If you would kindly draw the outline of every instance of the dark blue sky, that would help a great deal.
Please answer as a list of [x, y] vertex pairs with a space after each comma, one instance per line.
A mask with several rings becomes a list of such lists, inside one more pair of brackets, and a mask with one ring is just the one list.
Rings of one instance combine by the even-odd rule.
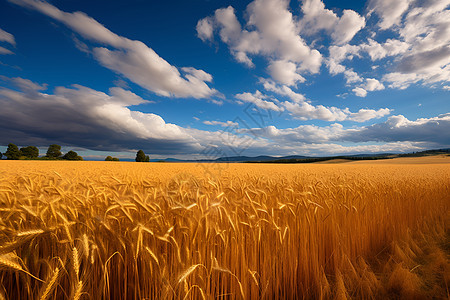
[[203, 157], [241, 155], [321, 155], [378, 152], [406, 152], [424, 149], [450, 147], [450, 1], [406, 1], [371, 0], [367, 2], [304, 0], [208, 1], [204, 0], [182, 1], [65, 1], [9, 0], [0, 3], [0, 152], [10, 142], [23, 146], [33, 144], [45, 149], [48, 144], [59, 143], [66, 149], [76, 149], [86, 156], [102, 158], [106, 152], [131, 158], [137, 149], [143, 149], [154, 157]]

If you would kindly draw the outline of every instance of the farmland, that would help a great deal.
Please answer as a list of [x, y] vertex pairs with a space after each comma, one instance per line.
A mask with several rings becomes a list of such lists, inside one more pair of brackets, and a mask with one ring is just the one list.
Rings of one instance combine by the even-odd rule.
[[33, 161], [0, 161], [0, 299], [303, 299], [387, 299], [447, 298], [449, 294], [450, 274], [449, 251], [450, 166], [448, 157], [406, 158], [383, 161], [299, 165], [255, 164], [221, 164]]

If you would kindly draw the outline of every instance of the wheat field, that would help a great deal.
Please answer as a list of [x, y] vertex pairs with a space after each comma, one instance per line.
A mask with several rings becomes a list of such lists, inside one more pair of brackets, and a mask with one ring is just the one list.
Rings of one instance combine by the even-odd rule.
[[448, 299], [450, 279], [449, 246], [450, 166], [448, 158], [436, 163], [364, 163], [289, 165], [261, 164], [238, 164], [220, 165], [220, 173], [215, 164], [30, 161], [0, 161], [0, 299]]

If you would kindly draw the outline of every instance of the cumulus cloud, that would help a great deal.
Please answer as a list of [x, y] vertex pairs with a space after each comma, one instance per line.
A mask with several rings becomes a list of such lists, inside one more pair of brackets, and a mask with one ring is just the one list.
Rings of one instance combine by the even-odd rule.
[[33, 92], [45, 90], [47, 89], [47, 84], [40, 85], [28, 79], [21, 78], [19, 77], [11, 78], [4, 76], [0, 75], [0, 79], [4, 81], [12, 83], [13, 85], [17, 87], [21, 90], [27, 92]]
[[[339, 45], [330, 45], [329, 50], [329, 56], [325, 61], [331, 75], [344, 74], [348, 85], [364, 81], [349, 65], [355, 56], [365, 60], [367, 54], [372, 62], [388, 58], [384, 68], [379, 68], [381, 81], [391, 88], [405, 89], [412, 84], [432, 85], [439, 82], [444, 83], [450, 81], [450, 1], [417, 1], [403, 0], [397, 1], [373, 0], [369, 2], [367, 18], [377, 14], [379, 19], [377, 25], [381, 30], [390, 30], [389, 37], [384, 40], [378, 36], [376, 31], [363, 42], [356, 45], [347, 44]], [[364, 96], [363, 88], [366, 92], [371, 91], [361, 84], [352, 89], [358, 96]]]
[[306, 100], [305, 96], [299, 93], [295, 92], [289, 87], [285, 85], [280, 85], [275, 83], [274, 81], [265, 79], [260, 79], [261, 83], [262, 83], [265, 90], [271, 92], [275, 93], [279, 95], [288, 97], [291, 100], [296, 103], [298, 103], [302, 102]]
[[370, 57], [372, 61], [380, 60], [388, 56], [396, 56], [405, 53], [410, 49], [411, 45], [403, 41], [396, 39], [387, 39], [384, 43], [379, 43], [369, 37], [367, 43], [364, 43], [357, 47], [363, 52], [366, 52]]
[[[232, 6], [215, 10], [213, 15], [200, 20], [197, 24], [197, 35], [204, 41], [213, 39], [214, 31], [218, 31], [221, 41], [228, 45], [230, 51], [237, 61], [250, 67], [254, 66], [252, 56], [259, 55], [269, 59], [268, 70], [274, 79], [286, 84], [292, 85], [298, 81], [303, 82], [302, 72], [317, 73], [322, 63], [322, 57], [319, 51], [310, 48], [299, 34], [296, 21], [289, 8], [289, 0], [255, 0], [248, 5], [246, 11], [247, 21], [245, 27], [241, 25]], [[286, 66], [288, 70], [282, 70], [281, 66]]]
[[6, 144], [12, 142], [19, 144], [37, 143], [37, 145], [47, 145], [51, 143], [59, 143], [65, 145], [72, 145], [97, 150], [119, 151], [132, 149], [136, 147], [144, 148], [153, 153], [177, 153], [181, 151], [193, 152], [198, 150], [195, 139], [186, 134], [180, 126], [167, 123], [158, 115], [129, 110], [128, 106], [143, 104], [148, 102], [130, 91], [115, 87], [111, 88], [108, 94], [75, 84], [72, 88], [57, 87], [53, 93], [43, 93], [38, 91], [45, 87], [24, 79], [16, 78], [12, 79], [24, 91], [17, 91], [5, 88], [0, 89], [0, 126], [2, 130], [0, 137], [0, 144]]
[[348, 108], [342, 109], [335, 107], [326, 107], [322, 105], [314, 106], [306, 102], [300, 103], [295, 103], [285, 102], [284, 107], [290, 112], [293, 117], [298, 119], [303, 120], [317, 119], [327, 121], [346, 121], [365, 122], [369, 120], [384, 117], [390, 113], [390, 109], [382, 108], [377, 110], [369, 109], [360, 109], [357, 113], [352, 113]]
[[261, 128], [254, 128], [248, 130], [251, 131], [256, 135], [273, 141], [277, 143], [289, 145], [297, 144], [311, 144], [324, 143], [334, 139], [341, 135], [345, 131], [342, 125], [337, 123], [322, 127], [314, 125], [301, 125], [295, 128], [291, 128], [279, 129], [274, 126], [269, 126]]
[[229, 121], [224, 122], [220, 121], [211, 121], [205, 120], [207, 121], [203, 121], [203, 124], [207, 125], [216, 126], [226, 127], [235, 126], [239, 126], [239, 124], [237, 122]]
[[[0, 125], [1, 129], [0, 144], [4, 145], [11, 142], [21, 145], [47, 146], [53, 143], [69, 146], [74, 146], [92, 150], [109, 151], [128, 151], [134, 149], [142, 149], [147, 152], [159, 155], [172, 155], [177, 156], [202, 155], [214, 148], [219, 150], [218, 157], [239, 153], [251, 147], [250, 153], [266, 153], [271, 151], [272, 146], [269, 141], [261, 139], [251, 134], [244, 134], [233, 131], [225, 133], [221, 131], [209, 131], [187, 128], [165, 122], [163, 118], [155, 114], [131, 110], [129, 106], [151, 103], [128, 90], [117, 87], [110, 88], [106, 93], [75, 84], [70, 88], [58, 87], [52, 92], [43, 93], [44, 86], [19, 77], [8, 80], [19, 87], [20, 91], [7, 88], [0, 88]], [[239, 126], [236, 122], [229, 121], [225, 122], [210, 121], [205, 124], [216, 125], [226, 127]]]
[[366, 97], [367, 95], [367, 91], [364, 89], [360, 87], [355, 87], [355, 88], [351, 90], [354, 92], [356, 96], [361, 97]]
[[287, 61], [281, 60], [273, 61], [269, 64], [268, 69], [270, 74], [273, 79], [283, 84], [290, 86], [294, 85], [298, 82], [304, 82], [305, 78], [301, 76], [301, 75], [297, 73], [297, 67], [294, 63]]
[[336, 25], [335, 29], [331, 35], [336, 44], [344, 44], [348, 42], [353, 39], [354, 35], [360, 30], [365, 27], [365, 19], [354, 11], [350, 10], [344, 10], [343, 15]]
[[365, 83], [359, 86], [360, 87], [355, 87], [352, 91], [354, 92], [356, 96], [361, 97], [366, 97], [367, 93], [367, 91], [376, 91], [385, 89], [384, 85], [377, 80], [378, 79], [370, 78], [366, 78]]
[[[58, 87], [52, 92], [42, 93], [45, 86], [16, 78], [10, 80], [20, 85], [23, 92], [6, 88], [0, 88], [0, 125], [2, 129], [0, 136], [0, 144], [12, 142], [21, 145], [29, 145], [46, 146], [51, 143], [81, 147], [92, 150], [123, 151], [139, 148], [151, 153], [165, 155], [204, 155], [204, 149], [217, 149], [217, 157], [241, 153], [245, 151], [246, 155], [272, 154], [276, 153], [280, 155], [313, 153], [323, 155], [349, 152], [378, 152], [388, 149], [406, 150], [419, 149], [428, 146], [444, 147], [450, 145], [450, 114], [441, 115], [437, 117], [412, 121], [400, 115], [390, 117], [387, 121], [369, 126], [345, 128], [342, 124], [335, 123], [328, 126], [302, 125], [295, 128], [280, 129], [273, 126], [257, 128], [240, 127], [237, 122], [205, 121], [204, 124], [238, 128], [234, 131], [225, 133], [221, 131], [207, 131], [183, 127], [165, 122], [159, 115], [129, 110], [129, 106], [148, 103], [148, 101], [127, 90], [115, 86], [106, 93], [77, 85], [70, 88]], [[378, 117], [390, 113], [386, 108], [378, 111], [363, 109], [354, 114], [343, 110], [346, 120], [361, 121]], [[353, 142], [358, 144], [342, 146], [340, 142]], [[377, 146], [360, 144], [368, 142], [381, 143]], [[317, 114], [321, 108], [317, 108]]]
[[263, 100], [264, 99], [268, 98], [267, 96], [262, 94], [260, 91], [256, 91], [254, 94], [246, 92], [238, 94], [235, 95], [235, 98], [247, 103], [252, 103], [259, 108], [266, 110], [269, 110], [281, 112], [285, 109], [271, 101]]
[[191, 67], [187, 68], [182, 68], [183, 76], [178, 69], [170, 64], [144, 43], [126, 38], [118, 35], [112, 32], [94, 19], [81, 12], [68, 13], [61, 10], [47, 2], [36, 0], [8, 0], [11, 2], [40, 12], [56, 20], [61, 22], [85, 38], [94, 42], [108, 46], [106, 47], [94, 47], [92, 50], [93, 56], [104, 66], [124, 76], [139, 85], [159, 95], [170, 97], [182, 97], [207, 98], [216, 94], [216, 90], [209, 87], [206, 82], [211, 82], [212, 76], [203, 71], [195, 69]]
[[320, 0], [304, 0], [302, 3], [301, 9], [303, 13], [303, 17], [299, 23], [302, 33], [309, 35], [316, 33], [321, 30], [324, 30], [330, 34], [335, 44], [341, 45], [349, 42], [354, 38], [355, 34], [365, 27], [365, 18], [361, 16], [353, 10], [344, 10], [342, 16], [338, 17], [332, 10], [325, 8], [325, 4]]
[[349, 129], [346, 133], [341, 136], [341, 139], [356, 142], [365, 142], [369, 141], [382, 142], [401, 142], [405, 141], [414, 142], [423, 142], [434, 143], [443, 147], [448, 147], [450, 144], [450, 113], [449, 113], [430, 118], [420, 118], [414, 121], [408, 119], [402, 115], [390, 116], [386, 122], [376, 124], [358, 129]]
[[394, 1], [386, 0], [370, 0], [368, 7], [369, 11], [368, 14], [370, 15], [373, 13], [377, 14], [381, 20], [377, 25], [382, 29], [387, 29], [391, 27], [400, 23], [402, 15], [405, 13], [410, 4], [411, 0], [398, 0]]
[[345, 60], [352, 60], [354, 56], [359, 56], [360, 48], [359, 46], [351, 45], [347, 44], [342, 46], [338, 46], [334, 45], [329, 47], [329, 56], [326, 61], [326, 64], [331, 75], [343, 74], [346, 81], [347, 85], [349, 85], [363, 81], [363, 78], [352, 69], [345, 66], [341, 63]]
[[198, 22], [196, 28], [198, 37], [203, 41], [212, 40], [213, 38], [213, 29], [214, 31], [213, 25], [213, 21], [210, 19], [212, 18], [204, 18]]
[[341, 121], [345, 120], [350, 112], [346, 109], [343, 110], [335, 107], [326, 107], [322, 105], [315, 106], [310, 104], [306, 102], [296, 103], [288, 102], [284, 102], [284, 106], [294, 118], [301, 120], [305, 120], [316, 119], [327, 121]]
[[382, 90], [385, 88], [383, 84], [378, 81], [377, 79], [371, 78], [367, 78], [366, 81], [364, 88], [368, 91], [373, 91]]
[[321, 105], [313, 105], [306, 101], [303, 96], [295, 93], [286, 86], [278, 86], [271, 81], [266, 81], [262, 82], [267, 91], [271, 91], [283, 96], [292, 97], [292, 101], [287, 101], [281, 102], [273, 98], [272, 101], [263, 100], [272, 98], [256, 90], [254, 94], [246, 92], [246, 93], [237, 94], [235, 97], [243, 102], [252, 103], [259, 108], [266, 110], [269, 110], [281, 112], [286, 111], [294, 118], [300, 120], [309, 120], [338, 121], [346, 121], [364, 122], [376, 118], [380, 118], [389, 114], [391, 109], [384, 108], [376, 110], [368, 109], [361, 109], [357, 112], [353, 113], [347, 108], [328, 107]]
[[[365, 143], [369, 142], [386, 143], [401, 145], [408, 145], [409, 149], [414, 143], [417, 145], [432, 145], [436, 147], [448, 147], [450, 144], [450, 114], [444, 114], [439, 116], [431, 118], [423, 118], [412, 121], [401, 115], [393, 116], [389, 117], [387, 121], [367, 126], [352, 128], [345, 128], [340, 124], [336, 123], [322, 127], [314, 125], [301, 125], [295, 128], [290, 128], [280, 129], [273, 126], [269, 126], [262, 128], [256, 128], [250, 129], [253, 133], [261, 137], [266, 138], [278, 143], [289, 145], [294, 147], [300, 144], [307, 144], [307, 146], [317, 145], [338, 142], [344, 142]], [[367, 151], [372, 152], [369, 146], [362, 146]], [[359, 147], [362, 145], [355, 145], [354, 147]], [[434, 134], [438, 132], [441, 134]]]
[[390, 114], [391, 110], [387, 108], [384, 108], [376, 110], [370, 109], [360, 109], [359, 111], [355, 113], [351, 113], [349, 116], [349, 120], [355, 121], [358, 122], [364, 122], [373, 119], [377, 119], [385, 116]]
[[390, 87], [403, 89], [414, 83], [421, 83], [426, 85], [438, 82], [450, 82], [450, 76], [450, 1], [432, 1], [420, 3], [416, 1], [405, 13], [403, 20], [399, 23], [397, 31], [399, 35], [399, 39], [410, 46], [407, 49], [399, 59], [397, 59], [396, 70], [384, 75], [383, 80], [390, 82]]

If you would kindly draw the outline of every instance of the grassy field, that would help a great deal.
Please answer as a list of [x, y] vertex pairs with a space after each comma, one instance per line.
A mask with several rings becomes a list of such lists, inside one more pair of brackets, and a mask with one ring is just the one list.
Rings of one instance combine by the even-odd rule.
[[0, 161], [0, 299], [350, 299], [445, 299], [449, 298], [450, 270], [450, 195], [450, 159], [446, 157], [436, 158], [404, 158], [399, 160], [299, 165], [251, 164], [217, 165], [213, 164], [29, 161]]

